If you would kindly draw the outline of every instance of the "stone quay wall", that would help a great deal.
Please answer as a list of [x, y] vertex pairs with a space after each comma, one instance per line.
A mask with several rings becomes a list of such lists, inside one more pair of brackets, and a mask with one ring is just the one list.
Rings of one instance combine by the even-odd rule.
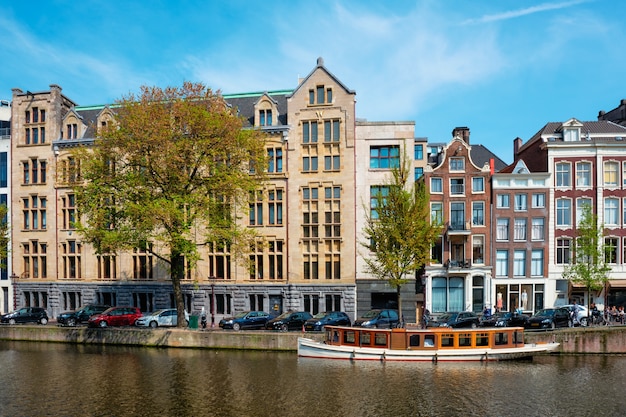
[[[66, 327], [50, 325], [1, 325], [0, 330], [0, 340], [86, 344], [141, 346], [165, 348], [187, 348], [276, 351], [297, 351], [297, 337], [304, 335], [302, 332], [246, 331], [237, 332], [214, 329], [201, 330], [179, 329], [109, 328]], [[525, 332], [525, 343], [560, 342], [558, 352], [565, 354], [626, 354], [626, 326], [611, 326], [605, 327], [562, 329], [553, 331]], [[323, 341], [323, 333], [305, 333], [306, 337]]]

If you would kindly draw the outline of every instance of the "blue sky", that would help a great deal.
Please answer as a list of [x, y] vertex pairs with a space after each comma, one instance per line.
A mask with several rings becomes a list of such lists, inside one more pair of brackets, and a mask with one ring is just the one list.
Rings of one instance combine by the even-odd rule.
[[485, 0], [382, 1], [378, 0], [315, 1], [283, 0], [259, 2], [246, 0], [132, 1], [99, 1], [0, 1], [0, 99], [11, 99], [11, 88], [34, 91], [48, 90], [50, 83], [62, 86], [63, 93], [80, 105], [107, 104], [130, 92], [138, 92], [141, 85], [178, 86], [184, 81], [199, 81], [226, 94], [296, 88], [298, 78], [308, 75], [321, 55], [327, 68], [357, 94], [357, 116], [371, 121], [407, 120], [416, 122], [415, 134], [435, 142], [449, 142], [454, 126], [469, 126], [472, 143], [484, 144], [506, 162], [512, 162], [512, 141], [519, 135], [525, 142], [547, 122], [570, 119], [596, 120], [598, 111], [614, 109], [626, 95], [624, 72], [626, 61], [626, 2], [609, 0], [557, 0], [553, 1]]

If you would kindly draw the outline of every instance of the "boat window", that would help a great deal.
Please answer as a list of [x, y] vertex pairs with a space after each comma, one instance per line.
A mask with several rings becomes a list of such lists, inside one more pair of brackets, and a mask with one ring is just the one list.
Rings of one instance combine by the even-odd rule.
[[371, 345], [371, 333], [367, 332], [363, 332], [365, 333], [361, 333], [360, 337], [360, 341], [361, 345]]
[[375, 336], [375, 345], [382, 346], [386, 346], [387, 344], [387, 337], [385, 333], [376, 333]]
[[514, 334], [514, 343], [517, 344], [524, 344], [524, 335], [523, 331], [516, 331]]
[[413, 347], [417, 347], [420, 346], [420, 335], [411, 335], [409, 339], [409, 346]]
[[352, 344], [356, 343], [355, 342], [355, 332], [353, 331], [347, 331], [343, 333], [344, 338], [343, 343]]
[[476, 336], [476, 346], [488, 346], [489, 344], [489, 340], [488, 333], [477, 333]]
[[332, 341], [335, 342], [339, 342], [339, 332], [335, 330], [335, 331], [331, 332], [333, 333], [332, 336]]
[[509, 334], [504, 332], [498, 332], [496, 333], [495, 334], [495, 345], [507, 345], [509, 342]]
[[454, 335], [452, 334], [442, 334], [441, 337], [441, 347], [453, 347], [454, 345]]
[[433, 335], [426, 335], [424, 339], [424, 347], [434, 347], [435, 345], [435, 336]]
[[471, 334], [459, 334], [459, 342], [458, 342], [460, 347], [464, 347], [471, 346], [472, 342], [471, 338]]

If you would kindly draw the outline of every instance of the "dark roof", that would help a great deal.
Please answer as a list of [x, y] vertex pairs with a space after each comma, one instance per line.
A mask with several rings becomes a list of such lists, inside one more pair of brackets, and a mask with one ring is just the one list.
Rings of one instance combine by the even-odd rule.
[[474, 164], [479, 167], [482, 167], [492, 159], [494, 160], [494, 167], [496, 173], [508, 165], [484, 146], [479, 144], [472, 144], [471, 147], [470, 156]]
[[[581, 141], [588, 133], [590, 136], [590, 140], [596, 142], [615, 142], [617, 136], [626, 139], [626, 126], [619, 125], [610, 121], [581, 121]], [[526, 148], [531, 144], [545, 137], [549, 138], [554, 137], [554, 142], [563, 142], [562, 133], [564, 122], [549, 122], [541, 129], [527, 142], [520, 148], [520, 151]]]
[[255, 93], [237, 94], [223, 95], [226, 102], [238, 110], [238, 114], [244, 118], [244, 127], [250, 127], [254, 126], [254, 106], [262, 96], [266, 94], [276, 102], [278, 110], [278, 125], [287, 125], [287, 96], [292, 94], [293, 90], [283, 90], [279, 91], [261, 92]]

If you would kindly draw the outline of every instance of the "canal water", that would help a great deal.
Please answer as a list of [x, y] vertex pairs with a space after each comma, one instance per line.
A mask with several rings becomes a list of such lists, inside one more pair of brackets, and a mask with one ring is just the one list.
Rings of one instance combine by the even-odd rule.
[[445, 363], [396, 363], [329, 361], [299, 358], [293, 353], [138, 348], [22, 342], [0, 342], [0, 416], [268, 416], [483, 416], [542, 416], [577, 417], [626, 416], [626, 356], [564, 356], [538, 357], [532, 361], [479, 364]]

